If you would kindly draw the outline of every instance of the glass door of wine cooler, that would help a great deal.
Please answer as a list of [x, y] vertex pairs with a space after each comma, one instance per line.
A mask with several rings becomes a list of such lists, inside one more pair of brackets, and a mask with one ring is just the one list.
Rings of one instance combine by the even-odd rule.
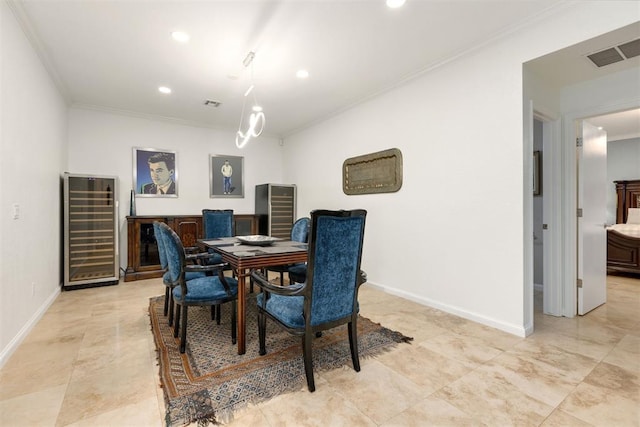
[[64, 198], [64, 289], [117, 284], [119, 279], [118, 220], [117, 177], [65, 174], [63, 186]]

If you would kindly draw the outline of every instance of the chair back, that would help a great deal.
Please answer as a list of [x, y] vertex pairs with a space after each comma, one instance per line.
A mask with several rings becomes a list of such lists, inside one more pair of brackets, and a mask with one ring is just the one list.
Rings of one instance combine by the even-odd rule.
[[184, 248], [178, 235], [169, 227], [165, 224], [159, 222], [159, 229], [161, 232], [164, 244], [169, 276], [169, 281], [172, 283], [184, 285], [185, 283], [184, 277], [185, 255]]
[[203, 221], [203, 237], [206, 239], [210, 239], [226, 237], [233, 237], [233, 210], [220, 210], [202, 209]]
[[167, 269], [167, 259], [165, 251], [164, 237], [161, 229], [160, 222], [154, 220], [153, 226], [154, 230], [154, 234], [157, 244], [160, 263], [162, 270]]
[[311, 220], [308, 264], [307, 269], [307, 293], [304, 310], [312, 326], [347, 318], [357, 311], [357, 292], [362, 280], [360, 271], [366, 214], [366, 210], [337, 211], [317, 210], [311, 213]]
[[308, 217], [302, 217], [295, 221], [292, 227], [291, 232], [291, 240], [294, 241], [306, 243], [308, 242], [308, 236], [309, 232], [310, 220]]

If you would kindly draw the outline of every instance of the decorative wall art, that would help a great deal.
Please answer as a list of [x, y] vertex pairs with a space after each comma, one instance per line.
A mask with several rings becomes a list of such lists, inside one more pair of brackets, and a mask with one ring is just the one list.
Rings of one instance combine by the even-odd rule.
[[210, 198], [244, 198], [244, 174], [243, 157], [223, 155], [209, 155], [209, 166]]
[[343, 192], [348, 195], [396, 192], [402, 187], [403, 172], [402, 159], [402, 154], [400, 150], [396, 148], [350, 158], [344, 161], [343, 166]]
[[177, 154], [175, 151], [149, 148], [133, 148], [133, 187], [136, 197], [178, 197], [178, 185]]

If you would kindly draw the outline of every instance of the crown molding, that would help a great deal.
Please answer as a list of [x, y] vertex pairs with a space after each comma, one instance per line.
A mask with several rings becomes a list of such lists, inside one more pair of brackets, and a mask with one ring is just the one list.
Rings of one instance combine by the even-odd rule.
[[72, 99], [69, 90], [61, 78], [56, 68], [54, 63], [47, 52], [47, 50], [31, 21], [21, 2], [16, 0], [4, 0], [13, 14], [38, 57], [68, 106], [72, 103]]

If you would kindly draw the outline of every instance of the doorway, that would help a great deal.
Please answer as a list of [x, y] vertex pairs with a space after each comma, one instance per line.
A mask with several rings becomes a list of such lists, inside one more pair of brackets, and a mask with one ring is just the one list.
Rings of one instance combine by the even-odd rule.
[[534, 313], [539, 313], [544, 312], [544, 263], [543, 259], [544, 251], [544, 239], [543, 226], [544, 222], [543, 217], [544, 198], [542, 197], [544, 188], [544, 162], [543, 131], [544, 123], [542, 119], [537, 117], [534, 112], [533, 129], [533, 148], [534, 152], [533, 175], [534, 186], [533, 195], [533, 268], [534, 302]]
[[532, 121], [532, 147], [534, 155], [534, 179], [538, 178], [539, 184], [534, 186], [532, 207], [533, 227], [533, 288], [534, 312], [558, 316], [562, 316], [562, 299], [561, 288], [558, 284], [559, 280], [560, 263], [559, 258], [562, 243], [561, 236], [562, 225], [561, 218], [561, 212], [558, 208], [560, 196], [558, 178], [558, 172], [562, 166], [561, 162], [560, 119], [534, 110]]

